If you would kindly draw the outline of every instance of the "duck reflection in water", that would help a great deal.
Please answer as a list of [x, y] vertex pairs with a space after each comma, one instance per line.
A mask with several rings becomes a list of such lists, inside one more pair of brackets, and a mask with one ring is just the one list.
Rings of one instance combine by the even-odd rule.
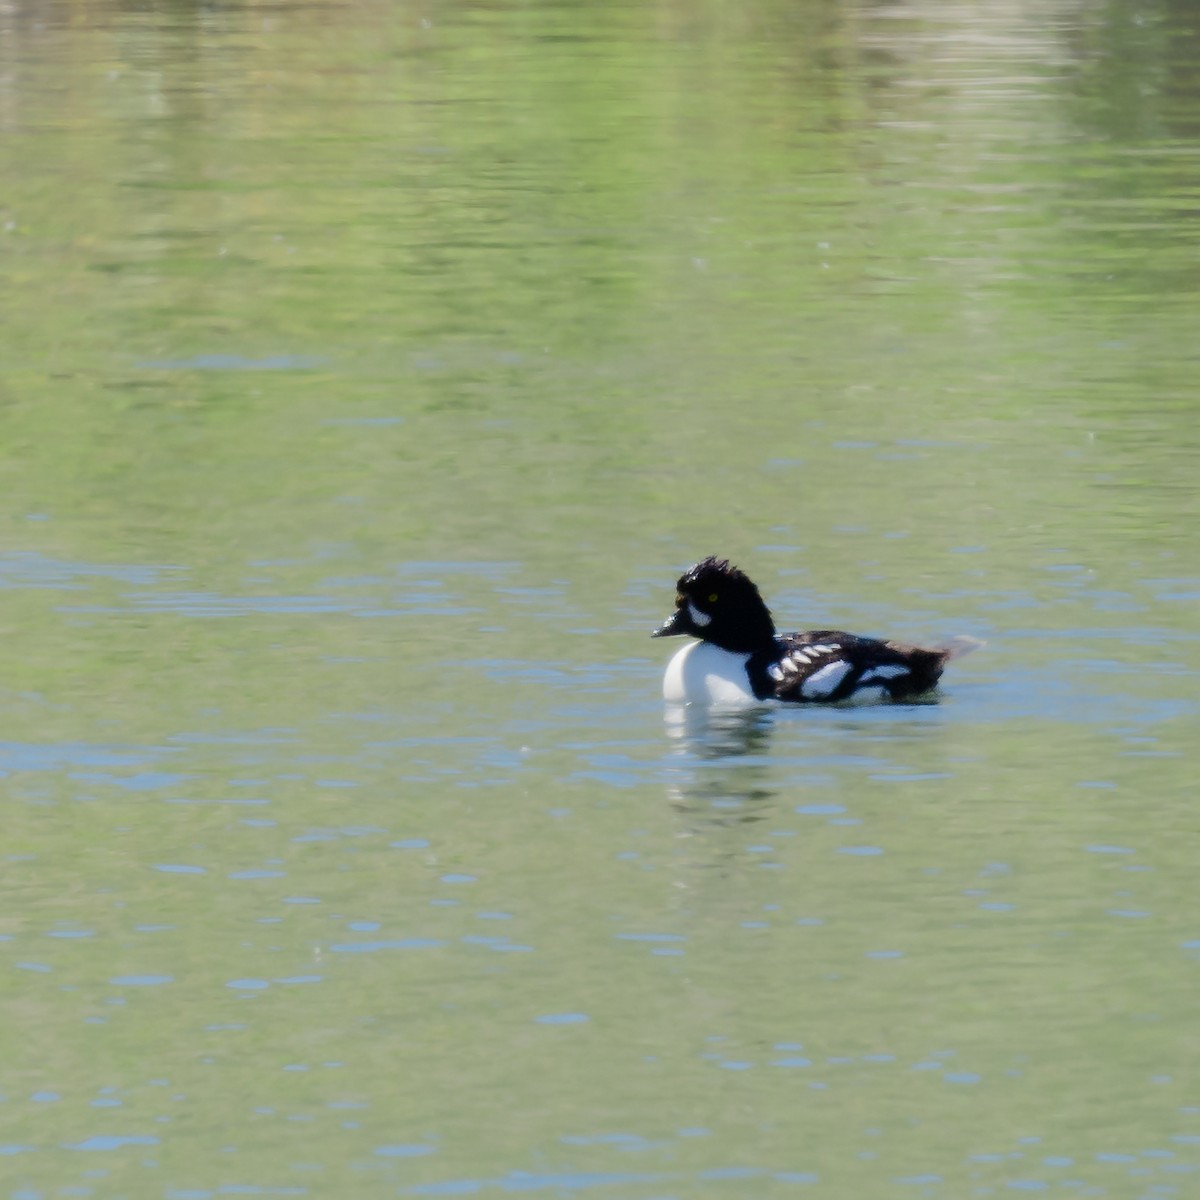
[[776, 789], [769, 785], [769, 742], [772, 732], [771, 714], [764, 709], [716, 710], [684, 705], [667, 705], [664, 714], [666, 733], [673, 746], [667, 765], [667, 799], [677, 810], [705, 826], [735, 826], [763, 820], [775, 799]]

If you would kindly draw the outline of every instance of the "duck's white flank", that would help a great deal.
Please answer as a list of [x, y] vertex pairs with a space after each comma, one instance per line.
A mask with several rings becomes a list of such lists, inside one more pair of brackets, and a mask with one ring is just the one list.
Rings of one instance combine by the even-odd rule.
[[750, 655], [731, 652], [706, 642], [691, 642], [680, 649], [668, 663], [663, 682], [663, 698], [670, 703], [739, 708], [760, 704], [751, 690], [745, 667]]

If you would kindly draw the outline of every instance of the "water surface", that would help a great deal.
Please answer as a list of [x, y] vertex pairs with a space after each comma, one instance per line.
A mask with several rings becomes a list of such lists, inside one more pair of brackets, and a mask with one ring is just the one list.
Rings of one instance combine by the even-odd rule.
[[[0, 15], [3, 510], [0, 515], [3, 670], [0, 1173], [8, 1197], [291, 1195], [704, 1197], [1189, 1196], [1200, 1160], [1194, 792], [1200, 580], [1196, 399], [1200, 169], [1195, 14], [1186, 4], [778, 4], [692, 6], [14, 5]], [[657, 689], [669, 646], [649, 641], [684, 566], [715, 551], [750, 570], [786, 627], [833, 626], [920, 640], [970, 633], [989, 645], [953, 666], [937, 705], [773, 713], [740, 722], [666, 722]]]

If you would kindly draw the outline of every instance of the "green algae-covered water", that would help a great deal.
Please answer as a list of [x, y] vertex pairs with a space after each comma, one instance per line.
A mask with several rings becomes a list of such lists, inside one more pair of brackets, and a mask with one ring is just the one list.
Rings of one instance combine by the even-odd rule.
[[[1200, 1169], [1198, 692], [1199, 672], [1200, 22], [1183, 2], [750, 4], [9, 4], [0, 11], [0, 621], [6, 649], [0, 680], [0, 1195], [8, 1199], [528, 1195], [646, 1200], [809, 1196], [841, 1200], [1047, 1195], [1188, 1200]], [[759, 582], [783, 628], [835, 627], [919, 640], [969, 633], [989, 644], [950, 669], [938, 705], [771, 713], [742, 723], [664, 724], [660, 672], [675, 643], [650, 642], [683, 567], [711, 552], [731, 556]]]

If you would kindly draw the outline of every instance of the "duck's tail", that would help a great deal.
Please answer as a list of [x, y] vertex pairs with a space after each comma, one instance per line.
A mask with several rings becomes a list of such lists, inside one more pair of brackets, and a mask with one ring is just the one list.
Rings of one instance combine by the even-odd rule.
[[949, 661], [963, 656], [985, 646], [986, 642], [980, 639], [967, 635], [956, 635], [939, 644], [935, 649], [944, 656], [943, 661]]

